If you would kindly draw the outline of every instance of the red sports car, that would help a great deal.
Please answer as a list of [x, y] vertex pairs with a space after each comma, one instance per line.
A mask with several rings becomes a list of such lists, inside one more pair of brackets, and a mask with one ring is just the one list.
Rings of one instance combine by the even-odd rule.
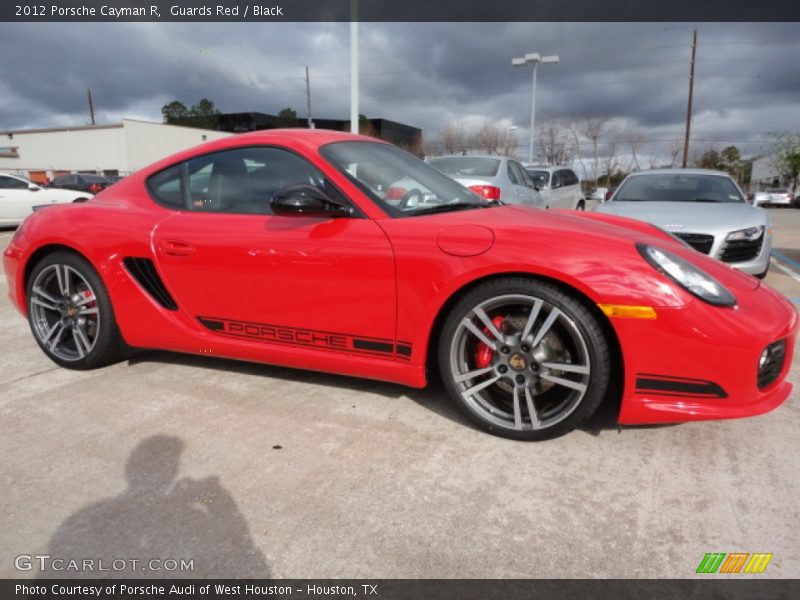
[[[73, 369], [97, 368], [118, 358], [129, 348], [153, 348], [261, 362], [385, 380], [423, 388], [437, 369], [455, 403], [480, 427], [505, 437], [535, 440], [561, 435], [588, 419], [603, 401], [621, 400], [619, 423], [651, 423], [741, 417], [765, 413], [781, 404], [792, 390], [787, 377], [798, 320], [793, 306], [762, 282], [697, 252], [652, 225], [607, 215], [546, 210], [487, 202], [404, 151], [375, 139], [329, 131], [292, 129], [233, 136], [174, 155], [127, 178], [83, 204], [54, 206], [32, 214], [18, 230], [4, 255], [10, 298], [28, 319], [36, 342], [55, 363]], [[403, 185], [402, 198], [387, 200], [387, 190]]]

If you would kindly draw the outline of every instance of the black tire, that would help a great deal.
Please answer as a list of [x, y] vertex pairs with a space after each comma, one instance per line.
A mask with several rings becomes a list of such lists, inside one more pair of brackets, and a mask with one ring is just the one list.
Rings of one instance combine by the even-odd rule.
[[[58, 251], [44, 257], [33, 267], [26, 285], [26, 293], [29, 323], [36, 342], [47, 356], [59, 366], [76, 370], [87, 370], [105, 366], [122, 358], [125, 346], [116, 323], [110, 300], [104, 283], [90, 263], [77, 254], [65, 251]], [[63, 350], [57, 345], [55, 350], [43, 341], [43, 330], [60, 320], [56, 311], [34, 307], [35, 299], [43, 299], [39, 292], [34, 293], [34, 285], [39, 279], [39, 284], [46, 283], [54, 269], [65, 268], [71, 269], [70, 277], [75, 293], [80, 297], [80, 292], [93, 298], [93, 302], [86, 306], [91, 310], [96, 307], [96, 320], [93, 334], [86, 338], [92, 342], [90, 350], [78, 349], [79, 344], [74, 331], [76, 324], [63, 327], [63, 332], [72, 332], [72, 341], [65, 340]], [[51, 285], [45, 292], [63, 303], [70, 295], [56, 296]], [[62, 356], [68, 351], [69, 342], [74, 347], [76, 356], [72, 358]], [[91, 328], [87, 327], [83, 330], [85, 335]], [[77, 321], [80, 317], [75, 315], [72, 321]], [[61, 318], [69, 320], [67, 316]]]
[[585, 209], [585, 204], [583, 200], [581, 200], [577, 203], [576, 210], [579, 211], [584, 211]]
[[755, 276], [760, 279], [764, 279], [767, 275], [769, 271], [770, 265], [768, 264], [766, 269], [761, 273], [760, 274], [756, 274]]
[[[440, 373], [444, 386], [455, 403], [471, 422], [492, 434], [511, 439], [533, 441], [551, 439], [566, 434], [582, 424], [595, 413], [603, 399], [609, 384], [611, 369], [610, 349], [597, 316], [576, 295], [554, 284], [524, 277], [505, 277], [478, 285], [457, 302], [446, 318], [439, 336], [437, 354]], [[478, 315], [476, 309], [509, 298], [511, 302], [523, 296], [543, 303], [552, 314], [554, 307], [566, 318], [561, 326], [559, 315], [551, 329], [557, 337], [559, 327], [582, 338], [581, 347], [584, 358], [577, 361], [590, 367], [581, 381], [585, 389], [573, 408], [559, 420], [552, 418], [553, 424], [546, 427], [547, 415], [546, 406], [538, 402], [563, 402], [557, 399], [547, 399], [550, 390], [536, 392], [527, 384], [520, 386], [519, 390], [529, 389], [532, 396], [537, 428], [526, 404], [521, 410], [522, 401], [517, 402], [519, 376], [544, 379], [553, 372], [543, 367], [554, 363], [538, 362], [533, 356], [538, 347], [550, 342], [541, 341], [537, 347], [528, 346], [527, 355], [517, 354], [525, 351], [524, 339], [535, 342], [538, 335], [532, 335], [548, 317], [538, 309], [531, 323], [535, 323], [526, 339], [524, 328], [519, 334], [519, 346], [499, 348], [508, 355], [510, 351], [515, 371], [504, 365], [494, 366], [502, 357], [500, 352], [495, 352], [490, 367], [494, 369], [482, 380], [470, 377], [465, 383], [464, 376], [477, 368], [485, 370], [487, 366], [477, 363], [461, 362], [464, 356], [471, 356], [464, 322]], [[480, 387], [504, 368], [509, 375], [497, 375], [498, 381], [480, 389], [480, 394], [488, 396], [506, 394], [505, 406], [508, 406], [508, 387], [512, 388], [512, 414], [507, 410], [494, 413], [482, 406], [468, 390]], [[568, 397], [579, 393], [550, 382], [554, 395], [563, 394]], [[494, 319], [502, 318], [503, 305], [499, 303]], [[528, 415], [527, 419], [516, 420], [523, 411]], [[569, 374], [556, 372], [556, 376], [570, 378]], [[528, 370], [541, 369], [532, 376]], [[507, 320], [497, 330], [505, 328]], [[557, 361], [571, 363], [572, 359]], [[490, 317], [488, 308], [484, 315]]]

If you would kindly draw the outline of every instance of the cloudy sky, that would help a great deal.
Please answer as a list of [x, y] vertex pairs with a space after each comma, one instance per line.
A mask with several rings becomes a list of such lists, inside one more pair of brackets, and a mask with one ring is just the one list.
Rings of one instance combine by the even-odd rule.
[[[387, 118], [421, 127], [429, 140], [449, 121], [479, 122], [488, 118], [516, 127], [521, 142], [527, 139], [530, 110], [530, 70], [510, 67], [511, 58], [529, 52], [560, 55], [560, 65], [540, 67], [536, 119], [607, 115], [621, 131], [642, 131], [646, 136], [644, 153], [663, 154], [671, 141], [683, 137], [692, 24], [644, 23], [619, 24], [609, 23], [364, 23], [360, 24], [361, 112], [369, 116]], [[0, 80], [0, 130], [84, 124], [89, 120], [85, 88], [91, 87], [99, 122], [114, 122], [125, 116], [161, 121], [160, 107], [175, 98], [189, 105], [204, 97], [212, 99], [223, 112], [256, 111], [272, 113], [289, 106], [305, 117], [304, 64], [310, 67], [314, 116], [346, 119], [349, 115], [349, 24], [340, 23], [142, 23], [22, 24], [0, 23], [0, 56], [6, 57]], [[746, 156], [764, 151], [767, 132], [800, 131], [800, 38], [796, 24], [716, 24], [699, 24], [693, 131], [697, 146], [736, 144]]]

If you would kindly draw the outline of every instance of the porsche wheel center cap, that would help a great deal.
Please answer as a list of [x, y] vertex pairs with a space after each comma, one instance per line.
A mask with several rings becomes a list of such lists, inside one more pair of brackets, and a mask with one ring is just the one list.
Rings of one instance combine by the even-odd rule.
[[522, 355], [518, 354], [513, 354], [508, 361], [509, 366], [515, 370], [520, 371], [524, 370], [527, 365], [526, 361]]

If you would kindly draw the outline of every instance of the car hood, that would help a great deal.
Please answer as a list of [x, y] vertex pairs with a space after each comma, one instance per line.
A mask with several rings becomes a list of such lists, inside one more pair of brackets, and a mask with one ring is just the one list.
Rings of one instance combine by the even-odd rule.
[[612, 214], [645, 221], [672, 232], [690, 232], [694, 233], [730, 231], [761, 225], [768, 225], [768, 216], [765, 210], [743, 203], [664, 202], [638, 201], [612, 201], [596, 207], [596, 212]]

